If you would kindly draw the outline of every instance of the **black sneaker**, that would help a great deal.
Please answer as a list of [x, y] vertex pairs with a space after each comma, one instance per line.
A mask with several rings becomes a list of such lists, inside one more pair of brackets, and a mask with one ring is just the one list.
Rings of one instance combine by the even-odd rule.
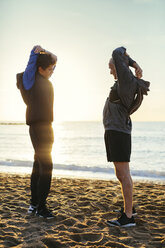
[[42, 217], [47, 219], [51, 219], [55, 217], [54, 216], [50, 210], [45, 206], [41, 209], [36, 211], [36, 216]]
[[[122, 206], [121, 209], [115, 210], [112, 211], [115, 212], [123, 214], [124, 212], [124, 208]], [[136, 216], [137, 214], [137, 213], [134, 207], [132, 209], [132, 216]]]
[[29, 214], [35, 214], [37, 209], [37, 206], [30, 204], [29, 208], [27, 212]]
[[133, 216], [130, 218], [127, 217], [125, 213], [123, 213], [119, 219], [115, 220], [107, 221], [107, 224], [110, 226], [114, 226], [129, 227], [136, 226], [136, 224]]

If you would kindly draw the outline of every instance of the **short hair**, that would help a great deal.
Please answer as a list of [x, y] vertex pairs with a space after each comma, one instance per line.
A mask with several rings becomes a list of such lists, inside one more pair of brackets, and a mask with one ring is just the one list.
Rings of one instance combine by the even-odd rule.
[[40, 66], [43, 70], [44, 70], [50, 66], [50, 65], [54, 65], [56, 62], [57, 61], [53, 58], [52, 57], [50, 54], [39, 54], [37, 60], [36, 64], [37, 68], [37, 71]]

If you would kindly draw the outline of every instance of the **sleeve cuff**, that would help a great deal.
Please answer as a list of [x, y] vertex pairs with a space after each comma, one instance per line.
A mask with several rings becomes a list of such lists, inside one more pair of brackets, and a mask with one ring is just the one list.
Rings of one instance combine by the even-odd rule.
[[34, 56], [39, 54], [40, 53], [36, 53], [34, 52], [36, 48], [35, 46], [31, 51], [31, 54], [30, 55]]

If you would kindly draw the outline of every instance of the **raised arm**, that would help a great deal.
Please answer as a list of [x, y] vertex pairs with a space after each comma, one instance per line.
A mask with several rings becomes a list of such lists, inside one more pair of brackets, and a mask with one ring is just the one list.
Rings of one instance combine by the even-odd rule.
[[51, 55], [52, 58], [56, 61], [57, 61], [57, 56], [54, 54], [46, 50], [40, 46], [36, 46], [34, 51], [37, 55], [38, 53], [42, 54], [46, 54]]
[[126, 86], [125, 84], [130, 82], [132, 79], [132, 75], [128, 65], [128, 55], [126, 58], [126, 49], [124, 47], [120, 47], [118, 48], [117, 48], [113, 51], [112, 56], [116, 70], [117, 76], [119, 83], [120, 86], [124, 85]]
[[129, 66], [133, 67], [135, 70], [135, 75], [137, 78], [141, 78], [142, 76], [142, 72], [143, 72], [139, 65], [138, 66], [137, 62], [134, 61], [127, 53], [126, 51], [125, 54], [128, 58], [128, 60]]
[[52, 53], [48, 51], [47, 51], [40, 46], [34, 46], [31, 52], [29, 60], [27, 66], [23, 75], [23, 83], [25, 90], [30, 90], [32, 87], [35, 81], [35, 74], [37, 69], [36, 65], [37, 59], [39, 54], [50, 54], [55, 61], [57, 61], [57, 56]]
[[134, 62], [132, 67], [135, 69], [135, 76], [140, 79], [142, 76], [143, 71], [142, 70], [140, 66], [135, 62]]
[[35, 81], [35, 75], [37, 67], [36, 68], [36, 63], [38, 56], [39, 53], [36, 53], [35, 50], [37, 46], [34, 46], [30, 54], [29, 60], [23, 75], [23, 85], [25, 89], [26, 90], [30, 90], [32, 87]]
[[112, 56], [115, 66], [117, 74], [118, 79], [120, 84], [122, 84], [130, 81], [131, 80], [132, 80], [133, 75], [129, 68], [129, 66], [133, 67], [135, 70], [135, 76], [139, 78], [143, 77], [142, 76], [142, 70], [138, 64], [133, 60], [132, 60], [126, 52], [126, 49], [123, 47], [119, 47], [113, 51]]

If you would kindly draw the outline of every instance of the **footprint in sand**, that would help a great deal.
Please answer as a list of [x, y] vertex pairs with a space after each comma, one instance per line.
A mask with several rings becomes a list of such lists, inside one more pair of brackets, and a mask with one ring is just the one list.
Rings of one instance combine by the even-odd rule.
[[70, 217], [60, 222], [60, 224], [63, 224], [67, 226], [72, 226], [76, 223], [76, 219]]
[[84, 243], [90, 242], [91, 243], [96, 244], [94, 243], [99, 243], [103, 238], [103, 234], [97, 233], [89, 233], [91, 232], [87, 233], [71, 234], [70, 237], [73, 241]]
[[6, 247], [13, 247], [21, 243], [22, 242], [18, 239], [16, 238], [18, 237], [9, 236], [11, 235], [5, 235], [3, 239], [4, 239], [5, 248]]
[[67, 246], [62, 242], [57, 241], [57, 239], [52, 237], [47, 237], [43, 239], [42, 240], [42, 241], [47, 247], [52, 248], [66, 248]]

